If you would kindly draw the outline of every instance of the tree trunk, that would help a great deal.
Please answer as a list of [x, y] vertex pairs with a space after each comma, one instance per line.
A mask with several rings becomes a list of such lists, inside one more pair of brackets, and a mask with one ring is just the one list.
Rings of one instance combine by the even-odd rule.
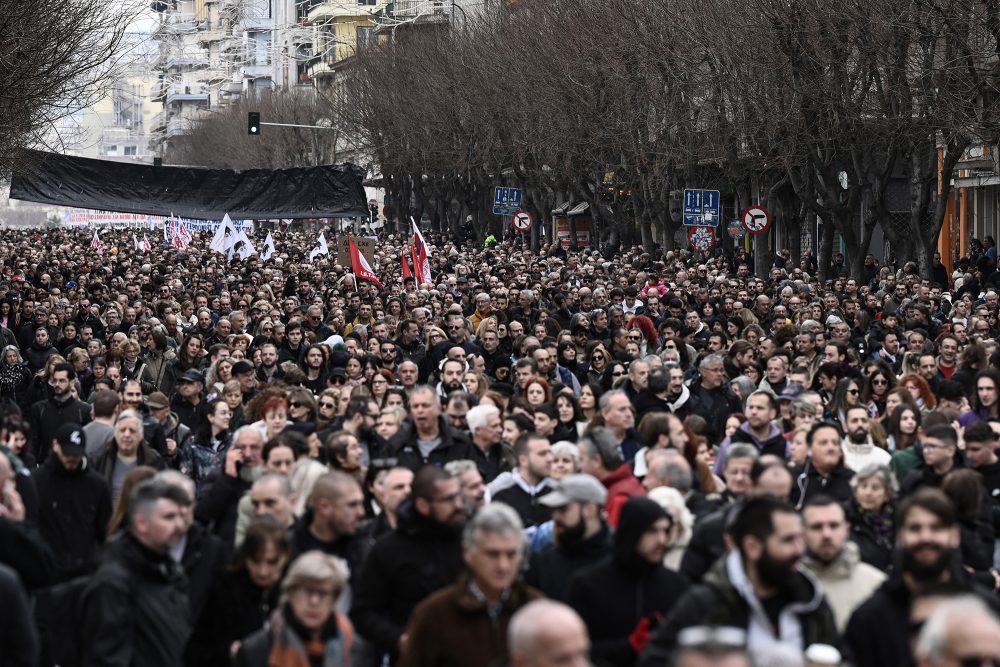
[[833, 247], [835, 236], [835, 229], [832, 223], [824, 217], [823, 222], [823, 231], [822, 238], [819, 244], [819, 250], [817, 259], [818, 277], [823, 284], [828, 277], [832, 264]]

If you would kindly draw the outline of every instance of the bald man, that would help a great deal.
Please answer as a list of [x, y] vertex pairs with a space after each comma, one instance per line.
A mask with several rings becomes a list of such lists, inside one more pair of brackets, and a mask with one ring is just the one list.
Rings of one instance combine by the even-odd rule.
[[589, 667], [590, 644], [585, 624], [573, 609], [562, 603], [542, 598], [530, 603], [517, 612], [512, 618], [508, 630], [508, 643], [512, 667]]

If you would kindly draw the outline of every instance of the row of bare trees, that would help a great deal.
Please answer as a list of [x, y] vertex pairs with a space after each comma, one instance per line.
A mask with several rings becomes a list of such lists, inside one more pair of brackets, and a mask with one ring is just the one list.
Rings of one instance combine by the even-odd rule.
[[361, 51], [337, 97], [336, 116], [353, 144], [369, 145], [399, 216], [429, 214], [436, 225], [453, 226], [470, 214], [486, 229], [495, 185], [523, 186], [527, 205], [543, 221], [557, 204], [588, 202], [599, 234], [607, 241], [670, 246], [681, 221], [672, 194], [685, 187], [717, 187], [728, 194], [729, 215], [758, 198], [794, 233], [821, 219], [820, 267], [828, 266], [836, 234], [845, 241], [851, 273], [859, 276], [876, 224], [880, 224], [897, 257], [916, 259], [927, 274], [956, 163], [970, 144], [996, 142], [1000, 75], [1000, 8], [996, 1], [940, 0], [675, 0], [658, 4], [637, 0], [553, 0], [477, 13], [445, 30], [400, 28], [378, 48]]

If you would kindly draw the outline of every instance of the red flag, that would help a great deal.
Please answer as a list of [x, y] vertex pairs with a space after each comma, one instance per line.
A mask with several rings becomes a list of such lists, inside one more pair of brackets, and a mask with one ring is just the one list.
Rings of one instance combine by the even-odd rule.
[[412, 277], [412, 273], [410, 269], [404, 253], [401, 252], [402, 272], [402, 281]]
[[367, 280], [377, 285], [380, 289], [384, 289], [384, 287], [375, 274], [367, 260], [360, 252], [353, 239], [349, 237], [349, 249], [352, 265], [352, 270], [356, 277]]
[[415, 245], [411, 243], [410, 247], [410, 251], [412, 262], [414, 277], [418, 287], [419, 287], [420, 281], [419, 277], [420, 271], [420, 267], [418, 254]]

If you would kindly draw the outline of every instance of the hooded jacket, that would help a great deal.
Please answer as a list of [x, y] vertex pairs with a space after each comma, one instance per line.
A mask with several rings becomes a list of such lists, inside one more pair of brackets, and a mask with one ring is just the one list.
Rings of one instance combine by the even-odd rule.
[[772, 422], [765, 438], [759, 439], [752, 433], [749, 422], [744, 422], [732, 435], [721, 443], [714, 467], [714, 472], [719, 475], [723, 474], [726, 462], [726, 455], [730, 446], [734, 444], [751, 444], [756, 448], [761, 456], [768, 455], [774, 455], [783, 460], [787, 460], [788, 444], [777, 422]]
[[464, 567], [460, 530], [434, 521], [417, 512], [412, 500], [407, 500], [400, 507], [397, 514], [398, 528], [376, 540], [363, 566], [354, 593], [350, 617], [359, 634], [376, 645], [376, 649], [394, 654], [414, 607], [430, 594], [453, 583]]
[[54, 397], [41, 400], [32, 405], [29, 412], [29, 422], [35, 446], [35, 455], [39, 464], [43, 464], [51, 449], [51, 445], [60, 426], [67, 423], [77, 423], [84, 426], [91, 421], [91, 405], [69, 396], [61, 401]]
[[667, 516], [661, 506], [647, 498], [631, 498], [622, 508], [619, 524], [614, 536], [613, 554], [596, 565], [580, 570], [571, 578], [567, 602], [580, 614], [587, 626], [592, 643], [592, 656], [613, 665], [624, 667], [634, 665], [637, 656], [629, 641], [630, 635], [643, 618], [647, 618], [655, 625], [657, 619], [670, 611], [690, 584], [682, 575], [664, 568], [660, 562], [649, 562], [636, 551], [641, 536], [658, 520]]
[[[765, 651], [767, 643], [779, 640], [775, 637], [767, 637], [759, 624], [760, 601], [756, 600], [742, 564], [742, 558], [738, 551], [731, 551], [727, 557], [716, 562], [706, 575], [702, 583], [691, 588], [675, 605], [665, 621], [653, 634], [636, 667], [652, 667], [667, 664], [681, 630], [695, 625], [730, 626], [747, 630], [749, 646], [752, 650], [760, 646]], [[790, 584], [791, 598], [780, 614], [783, 639], [798, 642], [802, 650], [815, 643], [839, 646], [839, 636], [832, 611], [823, 596], [822, 590], [811, 573], [800, 568], [793, 575], [794, 579]]]
[[594, 565], [608, 557], [612, 549], [611, 533], [607, 525], [602, 523], [601, 529], [593, 535], [576, 542], [557, 541], [532, 554], [525, 578], [526, 583], [540, 590], [549, 598], [564, 602], [567, 600], [570, 582], [574, 574], [583, 569]]
[[112, 513], [111, 495], [108, 483], [92, 470], [88, 460], [83, 458], [79, 469], [71, 470], [65, 468], [57, 456], [50, 456], [45, 463], [33, 476], [40, 501], [39, 514], [39, 527], [42, 537], [54, 554], [58, 576], [65, 580], [87, 573], [92, 569], [100, 545], [104, 543], [108, 523]]

